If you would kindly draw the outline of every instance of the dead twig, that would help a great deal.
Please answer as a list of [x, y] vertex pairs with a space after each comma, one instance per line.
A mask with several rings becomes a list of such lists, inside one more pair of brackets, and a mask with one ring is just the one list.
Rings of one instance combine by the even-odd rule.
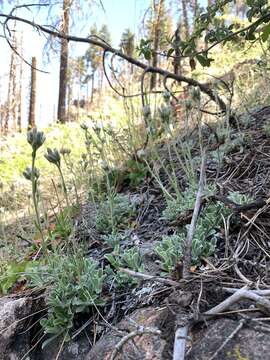
[[161, 331], [157, 329], [153, 328], [143, 327], [144, 326], [139, 326], [137, 329], [131, 332], [125, 336], [116, 344], [115, 348], [111, 354], [109, 360], [114, 360], [126, 342], [127, 342], [131, 339], [137, 336], [141, 336], [145, 334], [161, 335]]
[[178, 327], [175, 333], [174, 346], [173, 356], [173, 360], [184, 360], [185, 354], [186, 341], [188, 333], [189, 326], [188, 324], [181, 327]]
[[202, 154], [202, 159], [201, 163], [200, 176], [197, 195], [196, 194], [196, 199], [192, 218], [185, 243], [184, 253], [183, 258], [183, 277], [184, 279], [188, 277], [190, 273], [191, 262], [192, 242], [196, 226], [196, 225], [200, 210], [202, 201], [203, 190], [204, 186], [205, 171], [206, 163], [206, 154], [205, 149]]
[[148, 281], [146, 280], [152, 281], [156, 281], [165, 285], [173, 286], [175, 287], [179, 287], [180, 285], [180, 283], [173, 280], [168, 279], [160, 277], [142, 273], [133, 271], [128, 269], [123, 268], [119, 268], [119, 271], [123, 272], [133, 277], [143, 280]]
[[[248, 290], [248, 286], [247, 286], [242, 287], [244, 288], [238, 289], [229, 297], [219, 304], [213, 308], [205, 312], [203, 315], [215, 315], [221, 312], [222, 312], [226, 311], [229, 307], [243, 299], [248, 299], [254, 301], [255, 301], [256, 305], [264, 312], [268, 314], [270, 314], [270, 300], [267, 299], [257, 293], [256, 294], [256, 290]], [[232, 289], [229, 289], [230, 293]]]

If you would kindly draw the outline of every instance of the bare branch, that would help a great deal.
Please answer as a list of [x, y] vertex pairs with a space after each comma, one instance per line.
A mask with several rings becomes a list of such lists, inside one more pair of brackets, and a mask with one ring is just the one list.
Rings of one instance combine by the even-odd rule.
[[0, 16], [1, 17], [6, 19], [5, 24], [6, 26], [8, 21], [12, 20], [22, 22], [31, 26], [38, 30], [60, 39], [65, 39], [69, 41], [91, 44], [99, 47], [118, 56], [123, 59], [136, 66], [150, 73], [156, 73], [167, 77], [175, 80], [179, 82], [184, 82], [192, 86], [197, 87], [219, 106], [222, 112], [226, 112], [226, 106], [225, 102], [206, 85], [199, 82], [197, 80], [173, 73], [158, 67], [149, 66], [138, 60], [132, 57], [125, 54], [121, 51], [114, 48], [107, 44], [106, 42], [98, 40], [92, 37], [86, 37], [88, 38], [74, 36], [65, 34], [59, 31], [55, 31], [50, 29], [46, 26], [40, 25], [32, 21], [16, 16], [1, 13]]

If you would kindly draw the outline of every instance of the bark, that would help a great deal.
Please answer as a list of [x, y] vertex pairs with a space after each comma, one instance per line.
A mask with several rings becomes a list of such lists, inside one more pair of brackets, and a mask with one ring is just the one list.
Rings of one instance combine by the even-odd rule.
[[11, 104], [12, 88], [13, 80], [12, 82], [13, 73], [12, 73], [14, 68], [13, 66], [15, 54], [12, 52], [11, 57], [9, 73], [8, 89], [6, 106], [5, 110], [4, 125], [4, 133], [8, 133], [9, 129], [10, 118], [11, 112]]
[[36, 113], [35, 115], [36, 105], [36, 70], [37, 64], [36, 57], [34, 57], [32, 58], [31, 77], [31, 82], [30, 99], [29, 108], [28, 125], [28, 129], [35, 127], [35, 121]]
[[[155, 0], [154, 0], [154, 4], [153, 4], [155, 16], [154, 25], [154, 29], [153, 33], [154, 37], [153, 47], [152, 66], [157, 68], [158, 64], [158, 51], [160, 42], [161, 30], [161, 23], [160, 25], [161, 15], [162, 10], [164, 7], [164, 0], [159, 0], [157, 4], [156, 4]], [[150, 89], [152, 90], [156, 87], [157, 79], [157, 74], [152, 72], [151, 76], [150, 85]]]
[[181, 39], [180, 36], [180, 34], [181, 28], [180, 21], [175, 32], [175, 40], [174, 38], [175, 44], [175, 57], [173, 63], [174, 68], [174, 72], [176, 75], [181, 74], [181, 54], [180, 47], [179, 47]]
[[[22, 130], [22, 120], [21, 122], [22, 114], [22, 89], [23, 71], [23, 61], [24, 60], [20, 59], [19, 76], [19, 90], [17, 96], [17, 104], [18, 108], [17, 115], [17, 129], [20, 133]], [[20, 45], [20, 52], [22, 55], [23, 45], [23, 34], [21, 34]]]
[[189, 26], [188, 15], [187, 6], [187, 2], [186, 0], [182, 0], [182, 11], [183, 17], [184, 33], [184, 37], [186, 41], [189, 37]]
[[[62, 38], [61, 41], [60, 69], [59, 76], [59, 87], [58, 110], [58, 122], [65, 123], [67, 119], [66, 102], [67, 89], [68, 79], [68, 41], [66, 38]], [[68, 36], [69, 30], [69, 21], [71, 0], [63, 0], [63, 8], [62, 29], [61, 33]]]

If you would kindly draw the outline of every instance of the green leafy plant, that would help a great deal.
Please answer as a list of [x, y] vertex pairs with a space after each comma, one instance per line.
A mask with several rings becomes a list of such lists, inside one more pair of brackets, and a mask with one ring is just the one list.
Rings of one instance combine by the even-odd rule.
[[155, 248], [155, 252], [158, 256], [160, 258], [163, 270], [167, 272], [171, 272], [174, 270], [175, 266], [182, 256], [182, 246], [184, 239], [185, 239], [184, 234], [173, 234], [175, 235], [168, 236], [164, 236], [162, 240], [157, 244]]
[[106, 242], [106, 244], [112, 248], [116, 248], [115, 247], [120, 245], [120, 244], [125, 238], [125, 234], [117, 232], [115, 233], [107, 234], [103, 235], [102, 239]]
[[237, 191], [233, 192], [230, 192], [228, 196], [228, 199], [234, 202], [235, 204], [242, 205], [248, 204], [254, 201], [254, 199], [250, 196], [246, 194], [243, 194]]
[[[197, 265], [200, 261], [201, 257], [207, 257], [213, 254], [216, 246], [216, 242], [223, 220], [222, 216], [227, 216], [230, 212], [222, 203], [218, 202], [217, 203], [208, 205], [204, 208], [198, 220], [192, 242], [192, 262]], [[155, 251], [161, 261], [162, 267], [166, 272], [171, 272], [175, 267], [178, 261], [180, 261], [183, 254], [183, 245], [190, 225], [187, 225], [180, 233], [169, 236], [165, 236], [155, 247]]]
[[102, 288], [105, 275], [102, 270], [98, 268], [96, 263], [91, 259], [86, 259], [80, 252], [73, 255], [54, 255], [48, 261], [48, 263], [33, 269], [33, 271], [27, 275], [32, 286], [39, 287], [47, 286], [49, 294], [47, 298], [48, 312], [48, 316], [40, 321], [45, 333], [50, 336], [46, 343], [61, 335], [65, 335], [65, 340], [69, 340], [69, 332], [73, 326], [76, 314], [89, 311], [92, 306], [98, 306], [103, 304], [101, 297]]
[[[187, 211], [193, 209], [195, 203], [196, 195], [196, 191], [197, 193], [196, 187], [189, 187], [183, 192], [178, 195], [176, 199], [171, 199], [167, 200], [167, 205], [164, 211], [163, 212], [163, 216], [166, 220], [171, 221], [176, 219], [179, 215], [183, 214]], [[214, 194], [215, 192], [215, 187], [213, 186], [208, 185], [208, 186], [204, 191], [204, 196], [210, 196]]]
[[96, 226], [99, 231], [105, 234], [111, 233], [117, 230], [121, 225], [126, 224], [130, 217], [134, 215], [136, 209], [136, 205], [127, 195], [115, 194], [113, 196], [108, 198], [108, 200], [104, 201], [100, 206], [97, 213], [96, 220]]
[[133, 285], [138, 283], [138, 280], [118, 270], [120, 268], [127, 268], [131, 270], [139, 272], [143, 272], [143, 265], [141, 256], [138, 250], [138, 248], [134, 247], [127, 250], [120, 254], [120, 247], [116, 246], [113, 253], [106, 255], [106, 259], [108, 260], [111, 266], [106, 266], [106, 271], [111, 281], [115, 281], [117, 286], [121, 288], [127, 284]]
[[7, 263], [4, 264], [0, 266], [0, 293], [6, 295], [17, 282], [25, 280], [25, 273], [26, 273], [35, 267], [38, 266], [38, 261], [32, 261], [25, 260], [21, 261], [14, 261]]

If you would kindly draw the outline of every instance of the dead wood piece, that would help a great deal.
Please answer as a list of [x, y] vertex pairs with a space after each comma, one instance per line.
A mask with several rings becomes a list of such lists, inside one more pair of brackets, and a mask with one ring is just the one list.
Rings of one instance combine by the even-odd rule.
[[237, 290], [229, 297], [219, 304], [213, 308], [205, 312], [203, 315], [215, 315], [224, 311], [225, 311], [231, 306], [241, 300], [246, 299], [252, 300], [255, 301], [256, 305], [264, 312], [268, 314], [270, 314], [270, 300], [267, 299], [262, 296], [257, 294], [255, 291], [250, 290], [249, 291], [247, 285], [242, 288]]
[[183, 260], [183, 277], [184, 279], [188, 277], [190, 273], [191, 262], [192, 242], [196, 226], [197, 221], [199, 214], [202, 202], [202, 198], [204, 185], [205, 172], [206, 162], [206, 153], [207, 152], [203, 151], [202, 156], [201, 167], [200, 172], [200, 176], [197, 195], [196, 194], [196, 199], [194, 207], [194, 209], [190, 226], [188, 232], [187, 237], [185, 242]]
[[173, 356], [173, 360], [184, 360], [185, 354], [186, 341], [188, 333], [189, 326], [188, 325], [184, 325], [186, 326], [178, 327], [175, 333], [174, 346]]
[[180, 283], [173, 280], [160, 277], [152, 275], [142, 273], [133, 271], [128, 269], [123, 268], [119, 268], [119, 271], [123, 272], [133, 277], [143, 280], [147, 281], [147, 280], [151, 281], [155, 281], [163, 284], [166, 285], [177, 287], [181, 286], [180, 285]]
[[161, 335], [161, 331], [157, 329], [153, 328], [149, 328], [141, 326], [140, 325], [137, 329], [131, 332], [125, 336], [116, 344], [115, 348], [112, 353], [109, 359], [110, 360], [114, 360], [119, 352], [120, 352], [125, 343], [129, 341], [131, 339], [137, 336], [141, 336], [145, 334]]

